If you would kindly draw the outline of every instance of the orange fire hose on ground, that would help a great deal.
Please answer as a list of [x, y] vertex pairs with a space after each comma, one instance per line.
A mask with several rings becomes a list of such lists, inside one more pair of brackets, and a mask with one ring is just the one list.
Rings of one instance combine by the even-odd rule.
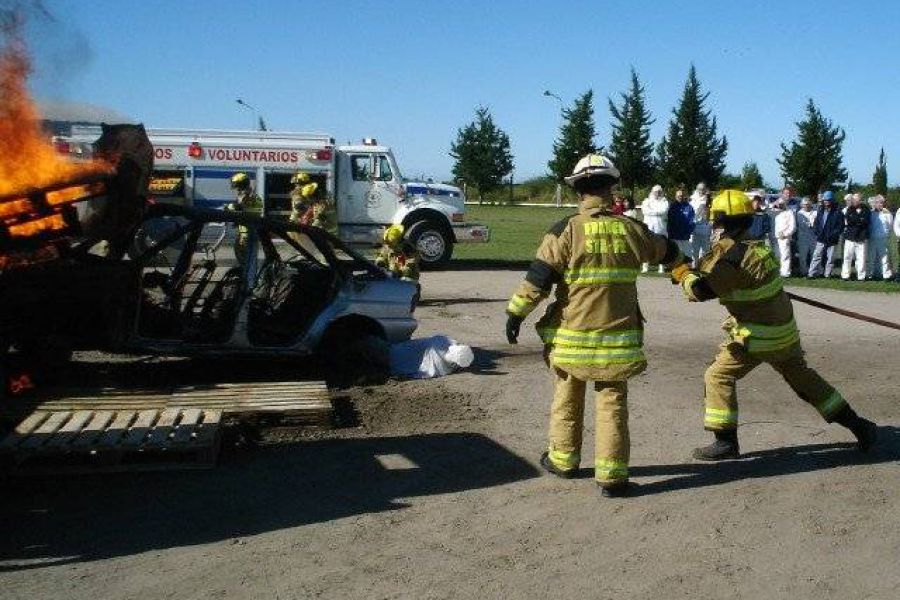
[[852, 311], [836, 307], [789, 292], [786, 292], [789, 298], [814, 307], [850, 318], [893, 329], [900, 330], [900, 324], [865, 315]]

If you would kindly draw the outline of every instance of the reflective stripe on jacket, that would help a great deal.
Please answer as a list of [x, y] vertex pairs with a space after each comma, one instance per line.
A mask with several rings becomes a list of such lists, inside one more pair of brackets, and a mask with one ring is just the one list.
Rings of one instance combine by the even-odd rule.
[[732, 317], [723, 325], [732, 340], [741, 343], [751, 355], [787, 351], [799, 343], [799, 335], [790, 300], [783, 290], [783, 281], [779, 274], [779, 261], [764, 242], [756, 240], [735, 240], [726, 238], [719, 241], [708, 254], [701, 259], [700, 266], [701, 275]]
[[557, 367], [581, 379], [619, 381], [641, 372], [647, 364], [642, 350], [643, 326], [638, 306], [636, 281], [642, 262], [674, 263], [681, 257], [676, 246], [664, 237], [651, 233], [646, 226], [630, 218], [612, 214], [610, 200], [586, 195], [580, 205], [580, 212], [557, 223], [546, 233], [525, 278], [508, 303], [507, 312], [525, 318], [555, 288], [555, 299], [536, 326], [542, 340], [552, 348], [551, 361]]

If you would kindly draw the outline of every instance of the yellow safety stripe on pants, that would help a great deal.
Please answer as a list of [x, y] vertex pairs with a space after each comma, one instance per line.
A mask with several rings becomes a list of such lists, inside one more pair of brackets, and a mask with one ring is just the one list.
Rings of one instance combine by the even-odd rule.
[[595, 479], [598, 481], [608, 482], [626, 480], [628, 479], [628, 465], [626, 462], [614, 459], [601, 459], [597, 458], [595, 464]]
[[599, 268], [572, 269], [565, 272], [564, 276], [566, 284], [575, 285], [589, 285], [623, 283], [634, 283], [637, 279], [639, 270], [635, 268]]
[[750, 289], [738, 289], [731, 292], [720, 297], [720, 303], [735, 302], [749, 302], [767, 299], [772, 297], [783, 291], [783, 282], [780, 277], [776, 277], [770, 282], [758, 287]]
[[512, 296], [507, 307], [507, 312], [514, 315], [522, 317], [527, 317], [536, 305], [527, 299], [516, 294]]
[[705, 412], [704, 426], [710, 429], [731, 429], [737, 426], [738, 422], [738, 410], [720, 409], [706, 407]]
[[553, 465], [562, 470], [567, 471], [578, 468], [580, 461], [580, 455], [576, 452], [567, 452], [556, 450], [551, 446], [548, 450], [548, 456]]
[[742, 341], [746, 339], [746, 349], [750, 354], [774, 352], [786, 349], [799, 342], [800, 338], [795, 320], [791, 319], [788, 323], [775, 326], [750, 323], [737, 323], [730, 331], [731, 336], [736, 340]]
[[834, 391], [831, 395], [816, 404], [816, 408], [820, 415], [827, 420], [835, 415], [847, 405], [846, 401], [838, 391]]
[[642, 348], [592, 348], [559, 346], [554, 348], [552, 356], [553, 363], [557, 365], [586, 365], [601, 366], [613, 364], [623, 364], [646, 361]]
[[599, 330], [574, 330], [562, 328], [542, 328], [537, 331], [545, 343], [561, 346], [573, 346], [589, 348], [622, 348], [641, 347], [643, 340], [643, 330], [623, 330], [619, 331]]

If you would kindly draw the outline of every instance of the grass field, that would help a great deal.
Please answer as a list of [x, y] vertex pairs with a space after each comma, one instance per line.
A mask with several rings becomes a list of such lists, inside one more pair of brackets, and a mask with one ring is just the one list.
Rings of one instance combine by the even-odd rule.
[[[454, 259], [458, 261], [469, 261], [475, 263], [483, 263], [486, 267], [494, 263], [527, 262], [533, 258], [544, 233], [550, 226], [564, 217], [575, 212], [574, 208], [555, 208], [504, 206], [484, 206], [472, 205], [467, 207], [467, 220], [487, 224], [491, 229], [491, 241], [486, 244], [460, 244], [454, 250]], [[804, 278], [789, 278], [788, 285], [834, 289], [877, 292], [900, 293], [900, 283], [871, 281], [861, 282], [846, 282], [839, 279], [820, 280], [808, 280]]]

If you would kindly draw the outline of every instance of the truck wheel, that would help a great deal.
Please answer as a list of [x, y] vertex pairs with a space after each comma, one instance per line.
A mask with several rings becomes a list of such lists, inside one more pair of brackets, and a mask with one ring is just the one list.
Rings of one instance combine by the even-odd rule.
[[410, 241], [416, 246], [420, 256], [421, 265], [423, 269], [435, 269], [443, 266], [451, 259], [453, 250], [453, 242], [446, 230], [438, 224], [432, 221], [424, 221], [411, 226]]

